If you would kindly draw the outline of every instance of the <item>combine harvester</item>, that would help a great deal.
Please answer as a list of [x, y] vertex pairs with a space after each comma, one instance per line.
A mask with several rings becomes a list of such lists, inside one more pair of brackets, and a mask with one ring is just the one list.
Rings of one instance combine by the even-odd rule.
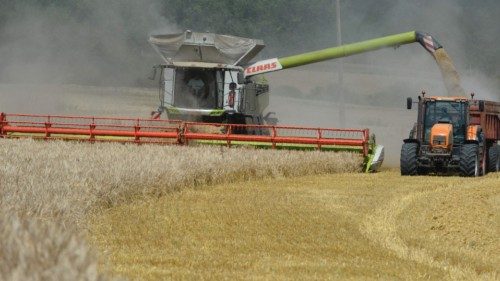
[[[500, 103], [491, 101], [479, 100], [474, 99], [474, 94], [471, 95], [471, 99], [464, 97], [426, 97], [424, 92], [418, 98], [418, 119], [410, 133], [409, 138], [405, 139], [401, 150], [400, 167], [402, 175], [415, 175], [432, 173], [447, 174], [457, 173], [463, 176], [480, 176], [490, 172], [498, 172], [500, 164], [500, 148], [498, 144], [500, 140]], [[412, 98], [407, 98], [407, 109], [411, 109], [413, 103]]]
[[[375, 144], [367, 129], [337, 129], [284, 126], [277, 126], [275, 118], [268, 118], [272, 113], [263, 114], [269, 103], [269, 86], [261, 74], [380, 49], [418, 42], [431, 53], [441, 47], [431, 36], [420, 32], [409, 32], [287, 57], [262, 60], [255, 63], [249, 63], [264, 47], [262, 40], [187, 31], [179, 34], [159, 35], [151, 36], [149, 41], [163, 58], [166, 63], [154, 67], [153, 80], [159, 70], [160, 107], [152, 113], [152, 119], [105, 118], [73, 116], [49, 116], [0, 113], [0, 137], [7, 138], [30, 137], [37, 138], [88, 141], [110, 141], [140, 143], [187, 144], [202, 144], [236, 146], [251, 146], [281, 149], [315, 149], [327, 151], [353, 151], [361, 153], [365, 160], [365, 171], [376, 171], [381, 165], [384, 155], [383, 146]], [[160, 115], [165, 112], [169, 120], [161, 120]]]

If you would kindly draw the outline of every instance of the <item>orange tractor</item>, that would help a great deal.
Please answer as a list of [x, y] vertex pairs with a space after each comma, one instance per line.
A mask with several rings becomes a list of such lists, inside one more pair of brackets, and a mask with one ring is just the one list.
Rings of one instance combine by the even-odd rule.
[[[498, 172], [500, 160], [500, 147], [498, 143], [500, 139], [500, 102], [480, 100], [474, 100], [474, 94], [471, 95], [471, 99], [464, 97], [426, 97], [424, 92], [418, 98], [418, 119], [410, 133], [409, 138], [405, 139], [401, 150], [400, 167], [402, 175], [418, 175], [431, 173], [444, 174], [458, 174], [462, 176], [480, 176], [490, 172]], [[412, 98], [407, 98], [407, 109], [411, 109], [413, 103]]]

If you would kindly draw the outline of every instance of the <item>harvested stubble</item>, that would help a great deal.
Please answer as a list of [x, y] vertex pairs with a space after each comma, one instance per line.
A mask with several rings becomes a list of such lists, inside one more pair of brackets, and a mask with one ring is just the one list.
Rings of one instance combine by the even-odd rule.
[[[135, 200], [162, 196], [185, 188], [263, 178], [275, 178], [326, 173], [361, 171], [362, 158], [358, 155], [347, 153], [300, 152], [245, 149], [230, 149], [219, 147], [206, 147], [142, 146], [115, 144], [88, 144], [65, 142], [40, 142], [29, 140], [0, 140], [0, 158], [2, 162], [0, 169], [0, 208], [3, 228], [0, 238], [0, 249], [10, 249], [0, 252], [0, 279], [22, 279], [26, 275], [38, 280], [51, 272], [48, 268], [66, 270], [81, 274], [92, 280], [100, 277], [93, 273], [96, 264], [87, 259], [88, 252], [79, 232], [85, 228], [85, 219], [93, 212]], [[5, 244], [13, 237], [28, 237], [19, 243]], [[78, 260], [72, 257], [74, 249], [79, 249]], [[26, 265], [27, 261], [38, 266]], [[14, 252], [21, 253], [17, 255], [8, 254]], [[53, 263], [45, 262], [52, 259]]]
[[373, 174], [342, 174], [300, 177], [291, 179], [263, 180], [221, 185], [201, 190], [188, 189], [162, 198], [118, 206], [107, 210], [91, 220], [90, 234], [97, 247], [108, 255], [110, 268], [115, 274], [143, 280], [419, 280], [499, 280], [499, 222], [500, 173], [493, 173], [481, 178], [441, 177], [433, 176], [401, 177], [397, 170]]

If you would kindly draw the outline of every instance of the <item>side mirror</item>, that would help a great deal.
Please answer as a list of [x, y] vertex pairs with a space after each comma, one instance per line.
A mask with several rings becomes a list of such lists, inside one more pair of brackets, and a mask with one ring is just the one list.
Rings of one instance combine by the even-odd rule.
[[157, 67], [155, 66], [154, 65], [151, 71], [149, 76], [148, 77], [149, 80], [155, 80], [157, 71]]
[[237, 80], [238, 84], [245, 84], [246, 78], [245, 80], [244, 73], [242, 72], [238, 72], [237, 76]]
[[407, 100], [407, 105], [406, 105], [408, 110], [412, 109], [412, 104], [413, 102], [411, 97], [408, 97]]
[[484, 111], [485, 107], [484, 101], [482, 100], [480, 100], [479, 103], [479, 111], [482, 112]]

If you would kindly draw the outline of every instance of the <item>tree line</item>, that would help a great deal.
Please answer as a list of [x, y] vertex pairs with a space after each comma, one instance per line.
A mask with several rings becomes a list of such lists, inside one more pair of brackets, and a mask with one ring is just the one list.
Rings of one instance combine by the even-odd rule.
[[[107, 1], [93, 0], [18, 0], [14, 1], [0, 0], [0, 57], [2, 53], [2, 45], [22, 35], [16, 35], [9, 23], [24, 16], [27, 10], [34, 14], [52, 12], [51, 16], [57, 17], [63, 26], [68, 22], [102, 34], [111, 27], [111, 31], [105, 36], [120, 36], [122, 41], [128, 44], [127, 56], [151, 51], [146, 41], [148, 31], [160, 27], [154, 20], [148, 19], [153, 11], [177, 30], [191, 29], [195, 31], [207, 31], [263, 39], [267, 46], [263, 55], [281, 56], [328, 47], [337, 44], [335, 0], [186, 0], [111, 0]], [[498, 79], [500, 72], [497, 67], [500, 61], [496, 47], [500, 40], [498, 36], [500, 30], [496, 18], [500, 10], [500, 1], [494, 0], [472, 1], [467, 0], [427, 1], [379, 0], [375, 1], [355, 0], [341, 0], [343, 41], [348, 43], [416, 29], [428, 32], [440, 39], [442, 44], [451, 47], [451, 53], [457, 55], [459, 64], [465, 68], [476, 69]], [[101, 40], [92, 38], [80, 44], [86, 44], [95, 39], [91, 46], [92, 52], [102, 57], [107, 56], [110, 63], [116, 63], [127, 68], [128, 59], [121, 61], [120, 57], [109, 58], [114, 55]], [[108, 10], [116, 16], [110, 18], [110, 22], [103, 21]], [[136, 60], [130, 59], [130, 64], [137, 64]], [[99, 18], [96, 14], [105, 16]]]

